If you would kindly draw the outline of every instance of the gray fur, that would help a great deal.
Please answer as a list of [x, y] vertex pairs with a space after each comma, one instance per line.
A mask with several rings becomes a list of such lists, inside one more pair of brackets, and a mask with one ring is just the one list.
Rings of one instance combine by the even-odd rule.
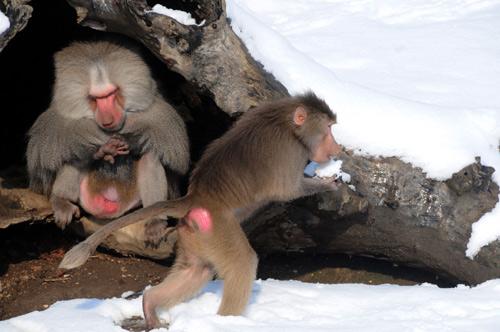
[[[76, 202], [78, 197], [74, 180], [89, 169], [94, 162], [92, 155], [116, 133], [132, 140], [130, 149], [138, 158], [151, 152], [151, 160], [157, 160], [159, 165], [166, 167], [168, 172], [183, 174], [187, 172], [189, 165], [189, 145], [184, 122], [174, 109], [162, 99], [157, 90], [156, 85], [146, 64], [137, 54], [126, 48], [109, 42], [95, 42], [91, 43], [75, 43], [55, 54], [55, 78], [53, 98], [49, 109], [41, 114], [28, 133], [27, 161], [31, 188], [49, 196], [54, 188], [59, 197]], [[125, 101], [126, 122], [119, 132], [111, 133], [100, 128], [95, 121], [88, 100], [91, 71], [97, 72], [101, 80], [108, 79], [119, 87]], [[147, 204], [165, 199], [165, 195], [170, 189], [164, 173], [162, 180], [156, 171], [153, 179], [142, 181], [150, 184], [148, 193], [143, 189]], [[67, 165], [71, 165], [71, 177], [62, 171]], [[107, 170], [103, 168], [102, 173], [106, 176]], [[57, 186], [53, 187], [57, 176]]]
[[[158, 96], [148, 112], [138, 111], [128, 114], [127, 122], [121, 132], [125, 135], [132, 134], [138, 137], [141, 148], [140, 154], [143, 155], [150, 151], [159, 158], [162, 164], [166, 166], [173, 171], [180, 174], [185, 174], [189, 167], [189, 144], [183, 120], [172, 107]], [[169, 145], [164, 144], [169, 141]]]
[[30, 187], [34, 190], [47, 195], [51, 193], [51, 188], [57, 173], [65, 164], [71, 164], [82, 167], [89, 166], [81, 163], [88, 163], [97, 146], [104, 144], [108, 140], [108, 135], [99, 128], [93, 119], [71, 119], [63, 116], [53, 108], [49, 108], [46, 112], [42, 113], [29, 131], [29, 140], [27, 148], [27, 163], [30, 180]]

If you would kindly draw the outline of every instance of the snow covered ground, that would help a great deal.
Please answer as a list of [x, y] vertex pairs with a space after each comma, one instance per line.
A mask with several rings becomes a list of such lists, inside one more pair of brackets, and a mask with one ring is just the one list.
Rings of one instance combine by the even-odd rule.
[[[337, 113], [339, 122], [333, 129], [339, 142], [362, 153], [373, 155], [397, 156], [425, 170], [430, 178], [445, 179], [480, 156], [483, 163], [495, 167], [495, 182], [500, 183], [500, 158], [498, 147], [500, 140], [500, 46], [500, 1], [483, 0], [226, 0], [233, 28], [243, 40], [253, 55], [293, 93], [311, 89], [326, 100]], [[199, 297], [160, 314], [162, 318], [172, 320], [170, 331], [255, 331], [264, 332], [287, 331], [498, 331], [500, 324], [500, 278], [472, 288], [462, 286], [452, 289], [442, 289], [429, 285], [412, 286], [324, 285], [272, 280], [256, 281], [250, 306], [243, 317], [220, 317], [215, 315], [221, 294], [221, 282], [211, 282]], [[0, 332], [78, 331], [93, 332], [122, 331], [116, 324], [126, 318], [141, 314], [140, 299], [80, 299], [56, 303], [48, 309], [0, 322]], [[500, 204], [475, 225], [468, 252], [472, 258], [483, 245], [500, 237]]]
[[[251, 302], [244, 316], [223, 317], [214, 315], [221, 300], [221, 282], [211, 282], [199, 297], [175, 307], [169, 312], [161, 312], [161, 318], [172, 322], [168, 332], [277, 332], [281, 331], [294, 332], [348, 331], [363, 332], [383, 331], [446, 332], [497, 331], [500, 323], [500, 280], [489, 281], [474, 288], [462, 286], [452, 289], [441, 289], [434, 285], [406, 286], [384, 285], [374, 286], [355, 284], [324, 285], [289, 281], [266, 280], [255, 282]], [[141, 299], [129, 300], [113, 298], [104, 300], [96, 299], [81, 299], [59, 302], [42, 312], [34, 312], [5, 321], [0, 322], [0, 332], [98, 332], [125, 331], [118, 326], [126, 318], [141, 315]]]

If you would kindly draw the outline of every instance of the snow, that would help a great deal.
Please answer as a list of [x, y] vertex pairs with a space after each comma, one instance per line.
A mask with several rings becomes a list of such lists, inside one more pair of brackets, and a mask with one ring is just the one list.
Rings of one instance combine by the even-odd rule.
[[178, 22], [185, 25], [196, 25], [201, 26], [203, 25], [205, 21], [203, 21], [199, 24], [197, 24], [195, 20], [191, 15], [191, 13], [185, 12], [184, 11], [171, 9], [159, 4], [155, 4], [157, 5], [154, 5], [151, 11], [152, 12], [163, 15], [168, 16], [174, 19]]
[[10, 22], [7, 16], [1, 11], [0, 12], [0, 35], [7, 30], [10, 26]]
[[[421, 168], [432, 178], [444, 180], [480, 156], [482, 163], [495, 168], [494, 180], [500, 184], [500, 156], [498, 149], [500, 138], [500, 71], [498, 33], [500, 29], [500, 1], [482, 0], [227, 0], [227, 7], [233, 28], [244, 41], [251, 53], [293, 93], [311, 89], [326, 100], [339, 117], [333, 130], [339, 143], [363, 155], [396, 156]], [[256, 280], [250, 304], [244, 316], [236, 317], [220, 317], [215, 314], [221, 297], [221, 281], [210, 282], [200, 295], [161, 314], [161, 319], [172, 322], [169, 331], [260, 331], [264, 332], [341, 331], [497, 331], [500, 324], [500, 278], [472, 288], [461, 286], [450, 289], [442, 289], [428, 284], [413, 286], [342, 284], [338, 285], [310, 284], [293, 281]], [[58, 302], [41, 312], [35, 312], [0, 322], [1, 332], [95, 332], [124, 331], [117, 325], [126, 318], [142, 315], [141, 300], [109, 299], [80, 299]], [[473, 257], [481, 247], [500, 236], [500, 203], [475, 224], [466, 255]], [[167, 13], [183, 24], [196, 24], [189, 20]]]
[[346, 173], [347, 172], [342, 171], [341, 167], [342, 165], [342, 161], [340, 160], [332, 160], [329, 162], [324, 164], [320, 164], [318, 168], [316, 170], [316, 175], [321, 178], [326, 178], [336, 176], [334, 177], [339, 178], [345, 183], [349, 183], [351, 179], [351, 178], [350, 174]]
[[[451, 289], [445, 289], [429, 284], [414, 286], [347, 284], [330, 285], [306, 283], [295, 281], [259, 280], [255, 282], [250, 303], [244, 316], [221, 317], [215, 314], [221, 299], [222, 283], [218, 281], [211, 282], [198, 297], [172, 308], [169, 313], [160, 310], [160, 318], [171, 323], [169, 332], [216, 332], [220, 331], [231, 332], [257, 331], [261, 332], [344, 331], [422, 331], [433, 332], [452, 331], [457, 332], [484, 331], [497, 331], [500, 323], [500, 279], [486, 282], [473, 288], [461, 285]], [[130, 300], [115, 298], [106, 300], [92, 299], [81, 299], [58, 302], [44, 311], [31, 313], [0, 322], [0, 332], [93, 332], [126, 331], [117, 326], [126, 318], [141, 315], [141, 298]], [[167, 331], [165, 328], [154, 331]]]
[[344, 172], [341, 168], [343, 162], [340, 160], [331, 159], [331, 160], [325, 163], [319, 164], [313, 161], [308, 164], [305, 169], [304, 174], [311, 177], [315, 176], [321, 178], [329, 178], [333, 177], [335, 178], [339, 178], [345, 183], [349, 183], [351, 179], [350, 174]]
[[[293, 94], [310, 89], [325, 99], [339, 117], [334, 133], [338, 142], [360, 154], [376, 156], [396, 156], [422, 169], [430, 178], [445, 180], [480, 156], [482, 164], [495, 167], [494, 180], [500, 184], [500, 155], [498, 149], [500, 138], [500, 94], [497, 90], [500, 85], [500, 44], [496, 41], [500, 28], [500, 0], [413, 0], [409, 1], [387, 0], [382, 1], [370, 0], [234, 0], [228, 1], [227, 9], [234, 31], [243, 39], [251, 54]], [[483, 246], [500, 237], [500, 203], [495, 208], [475, 223], [466, 255], [473, 258]]]

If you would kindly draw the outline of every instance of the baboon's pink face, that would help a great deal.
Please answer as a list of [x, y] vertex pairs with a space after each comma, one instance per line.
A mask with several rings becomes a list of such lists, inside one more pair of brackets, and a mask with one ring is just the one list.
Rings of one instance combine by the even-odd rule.
[[332, 127], [335, 123], [333, 119], [324, 114], [319, 116], [309, 115], [307, 110], [304, 107], [300, 106], [295, 109], [293, 116], [293, 121], [299, 131], [299, 135], [306, 144], [309, 150], [309, 159], [318, 163], [322, 163], [326, 162], [331, 158], [338, 155], [341, 150], [341, 146], [336, 141], [332, 132]]
[[325, 124], [325, 125], [318, 141], [311, 151], [310, 159], [318, 163], [323, 163], [338, 155], [341, 151], [341, 147], [336, 141], [334, 137], [332, 132], [332, 128], [333, 122]]
[[91, 87], [88, 97], [90, 107], [93, 112], [95, 120], [99, 126], [105, 130], [112, 131], [119, 130], [123, 125], [125, 118], [123, 98], [118, 87], [112, 84], [108, 84], [104, 86]]

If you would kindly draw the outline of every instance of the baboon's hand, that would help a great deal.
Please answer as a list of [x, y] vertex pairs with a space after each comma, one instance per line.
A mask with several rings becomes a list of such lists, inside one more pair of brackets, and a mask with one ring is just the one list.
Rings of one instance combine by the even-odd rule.
[[117, 135], [113, 135], [106, 143], [99, 147], [97, 151], [93, 156], [94, 160], [98, 160], [102, 159], [114, 165], [115, 160], [114, 157], [121, 155], [127, 155], [129, 152], [129, 146], [121, 136]]

